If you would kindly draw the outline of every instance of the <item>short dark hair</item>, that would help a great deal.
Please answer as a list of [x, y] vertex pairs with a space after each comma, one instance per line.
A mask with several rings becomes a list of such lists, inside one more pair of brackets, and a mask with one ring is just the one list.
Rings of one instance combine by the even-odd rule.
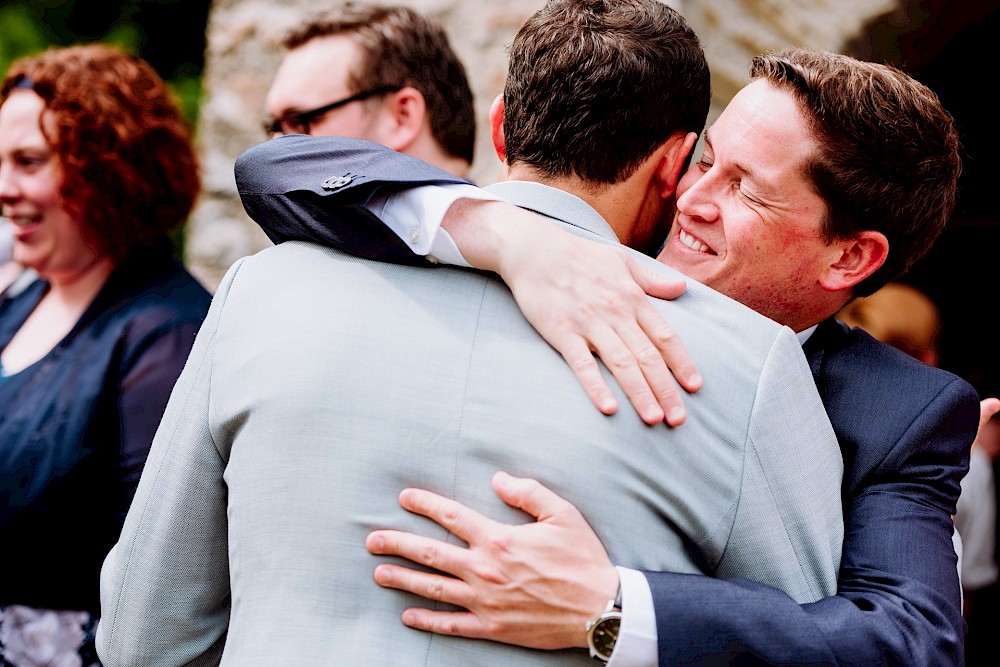
[[432, 135], [448, 154], [472, 162], [475, 142], [475, 125], [472, 94], [464, 66], [452, 48], [442, 27], [408, 7], [381, 5], [358, 6], [348, 3], [342, 9], [316, 15], [287, 35], [283, 43], [287, 49], [294, 49], [316, 38], [337, 35], [349, 35], [358, 45], [362, 52], [356, 71], [350, 72], [348, 80], [357, 92], [383, 85], [410, 85], [424, 96], [428, 111]]
[[855, 296], [866, 296], [899, 277], [930, 250], [953, 212], [961, 166], [958, 135], [953, 119], [930, 89], [896, 68], [823, 51], [790, 49], [754, 57], [749, 71], [752, 79], [762, 79], [794, 95], [820, 148], [806, 170], [819, 195], [826, 201], [829, 210], [822, 230], [826, 241], [849, 239], [864, 230], [880, 231], [889, 241], [889, 254], [881, 269], [853, 288]]
[[163, 80], [148, 63], [109, 45], [91, 45], [53, 48], [38, 55], [17, 60], [10, 67], [0, 95], [0, 105], [18, 89], [30, 89], [45, 101], [45, 115], [53, 121], [42, 125], [42, 131], [60, 161], [63, 177], [61, 193], [64, 207], [80, 216], [104, 251], [118, 260], [124, 259], [134, 247], [150, 245], [166, 237], [185, 222], [200, 188], [199, 170], [191, 138], [191, 129]]
[[590, 182], [612, 184], [630, 176], [644, 159], [676, 132], [702, 132], [707, 117], [711, 93], [709, 67], [696, 34], [678, 13], [658, 0], [551, 0], [525, 23], [510, 46], [508, 76], [504, 93], [504, 132], [507, 164], [524, 163], [547, 177], [576, 176]]

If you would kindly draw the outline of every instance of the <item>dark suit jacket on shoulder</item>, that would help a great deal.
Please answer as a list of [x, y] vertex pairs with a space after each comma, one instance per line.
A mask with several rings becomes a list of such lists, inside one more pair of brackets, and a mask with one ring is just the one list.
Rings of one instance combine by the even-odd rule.
[[728, 581], [665, 573], [647, 573], [656, 606], [661, 665], [718, 661], [722, 664], [873, 665], [962, 665], [964, 630], [951, 519], [968, 465], [969, 448], [978, 422], [978, 397], [971, 385], [951, 374], [924, 364], [832, 319], [823, 323], [806, 345], [807, 356], [842, 449], [845, 465], [844, 489], [845, 543], [837, 596], [799, 606], [781, 592], [746, 581]]

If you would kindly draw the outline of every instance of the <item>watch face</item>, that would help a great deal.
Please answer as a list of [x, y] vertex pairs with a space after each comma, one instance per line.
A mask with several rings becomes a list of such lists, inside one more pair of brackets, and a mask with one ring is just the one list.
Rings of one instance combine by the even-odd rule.
[[599, 620], [595, 625], [591, 633], [591, 641], [593, 650], [604, 660], [609, 660], [614, 648], [619, 634], [621, 621], [620, 615], [609, 615]]

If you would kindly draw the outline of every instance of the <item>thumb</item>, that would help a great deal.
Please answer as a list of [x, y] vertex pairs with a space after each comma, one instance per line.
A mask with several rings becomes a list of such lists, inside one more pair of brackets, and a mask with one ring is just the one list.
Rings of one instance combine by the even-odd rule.
[[632, 278], [636, 283], [647, 295], [657, 298], [671, 300], [676, 298], [683, 294], [686, 288], [686, 282], [682, 279], [665, 276], [643, 265], [632, 257], [627, 257], [626, 263]]
[[990, 397], [981, 401], [981, 410], [979, 426], [980, 431], [991, 418], [995, 414], [1000, 410], [1000, 399]]
[[574, 509], [572, 505], [555, 493], [534, 479], [514, 477], [504, 472], [497, 472], [493, 478], [493, 487], [499, 497], [507, 504], [522, 510], [540, 521], [546, 520], [569, 509]]

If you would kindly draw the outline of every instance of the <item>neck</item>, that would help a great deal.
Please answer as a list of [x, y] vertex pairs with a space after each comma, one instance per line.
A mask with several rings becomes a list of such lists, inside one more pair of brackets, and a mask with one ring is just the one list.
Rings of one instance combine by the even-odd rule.
[[786, 307], [773, 310], [768, 309], [775, 306], [773, 301], [767, 304], [750, 304], [738, 299], [762, 314], [790, 328], [797, 333], [818, 324], [835, 315], [846, 302], [842, 295], [819, 290], [815, 293], [797, 295], [787, 303]]
[[109, 257], [103, 256], [96, 258], [87, 265], [75, 270], [56, 273], [44, 276], [48, 280], [50, 287], [49, 293], [50, 297], [66, 303], [89, 304], [107, 281], [115, 266], [114, 262]]
[[595, 183], [575, 177], [549, 177], [542, 175], [534, 168], [524, 165], [509, 166], [505, 163], [502, 168], [499, 180], [524, 181], [540, 183], [575, 195], [596, 210], [610, 226], [622, 244], [631, 245], [641, 202], [637, 201], [638, 197], [633, 197], [629, 188], [621, 184], [612, 185]]
[[430, 134], [423, 134], [402, 152], [429, 163], [460, 178], [466, 178], [470, 165], [468, 161], [454, 156], [446, 152]]

